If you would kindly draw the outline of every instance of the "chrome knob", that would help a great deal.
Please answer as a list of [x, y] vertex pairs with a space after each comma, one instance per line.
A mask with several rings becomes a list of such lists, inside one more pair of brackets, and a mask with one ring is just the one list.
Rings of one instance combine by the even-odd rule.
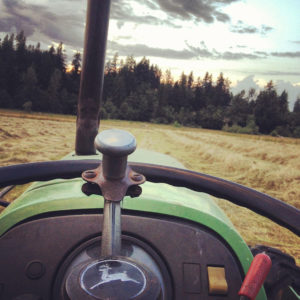
[[102, 166], [103, 172], [103, 176], [108, 179], [119, 179], [124, 177], [125, 175], [127, 164], [127, 156], [136, 150], [136, 140], [134, 136], [130, 133], [126, 131], [122, 130], [114, 129], [103, 131], [96, 136], [95, 141], [95, 146], [97, 150], [103, 154]]
[[130, 133], [126, 131], [117, 129], [111, 129], [100, 132], [96, 137], [95, 140], [95, 146], [97, 150], [103, 154], [116, 157], [127, 156], [136, 150], [136, 140], [134, 136]]

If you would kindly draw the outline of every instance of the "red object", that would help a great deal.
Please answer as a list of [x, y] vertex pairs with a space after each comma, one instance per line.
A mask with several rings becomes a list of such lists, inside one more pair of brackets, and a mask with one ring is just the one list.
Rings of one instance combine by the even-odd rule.
[[251, 264], [243, 283], [241, 288], [238, 294], [241, 296], [245, 296], [252, 300], [255, 300], [256, 297], [266, 278], [269, 272], [272, 265], [272, 262], [269, 256], [263, 253], [259, 253], [261, 254], [256, 255]]

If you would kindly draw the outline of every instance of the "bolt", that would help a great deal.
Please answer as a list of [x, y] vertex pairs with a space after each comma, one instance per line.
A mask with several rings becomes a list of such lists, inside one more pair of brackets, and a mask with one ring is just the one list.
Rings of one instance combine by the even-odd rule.
[[126, 194], [130, 196], [132, 198], [134, 198], [140, 196], [140, 195], [142, 192], [142, 188], [139, 186], [133, 186], [129, 187], [129, 188]]
[[138, 181], [136, 182], [143, 180], [143, 176], [140, 174], [134, 173], [131, 177], [131, 179], [134, 181]]
[[96, 177], [97, 174], [93, 171], [85, 171], [83, 175], [88, 179], [92, 179], [92, 178]]

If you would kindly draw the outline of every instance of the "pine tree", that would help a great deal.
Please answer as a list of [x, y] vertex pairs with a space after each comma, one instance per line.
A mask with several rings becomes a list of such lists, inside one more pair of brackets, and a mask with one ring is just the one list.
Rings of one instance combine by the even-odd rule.
[[272, 81], [269, 81], [264, 90], [260, 92], [257, 98], [254, 111], [255, 119], [256, 124], [259, 126], [259, 130], [261, 133], [268, 134], [272, 132], [277, 126], [282, 126], [288, 112], [287, 107], [287, 94], [283, 93], [279, 98], [276, 91], [276, 90]]

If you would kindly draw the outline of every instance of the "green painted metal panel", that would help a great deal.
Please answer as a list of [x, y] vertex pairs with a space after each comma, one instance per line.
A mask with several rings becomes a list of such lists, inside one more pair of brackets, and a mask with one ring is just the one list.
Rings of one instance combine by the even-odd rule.
[[[184, 165], [181, 163], [176, 159], [168, 155], [153, 151], [145, 149], [135, 149], [137, 150], [128, 156], [128, 160], [132, 162], [142, 162], [147, 163], [167, 166], [185, 169]], [[88, 159], [102, 159], [102, 154], [98, 152], [97, 153], [96, 155], [83, 156], [79, 156], [74, 153], [76, 152], [73, 152], [61, 159], [75, 160]]]

